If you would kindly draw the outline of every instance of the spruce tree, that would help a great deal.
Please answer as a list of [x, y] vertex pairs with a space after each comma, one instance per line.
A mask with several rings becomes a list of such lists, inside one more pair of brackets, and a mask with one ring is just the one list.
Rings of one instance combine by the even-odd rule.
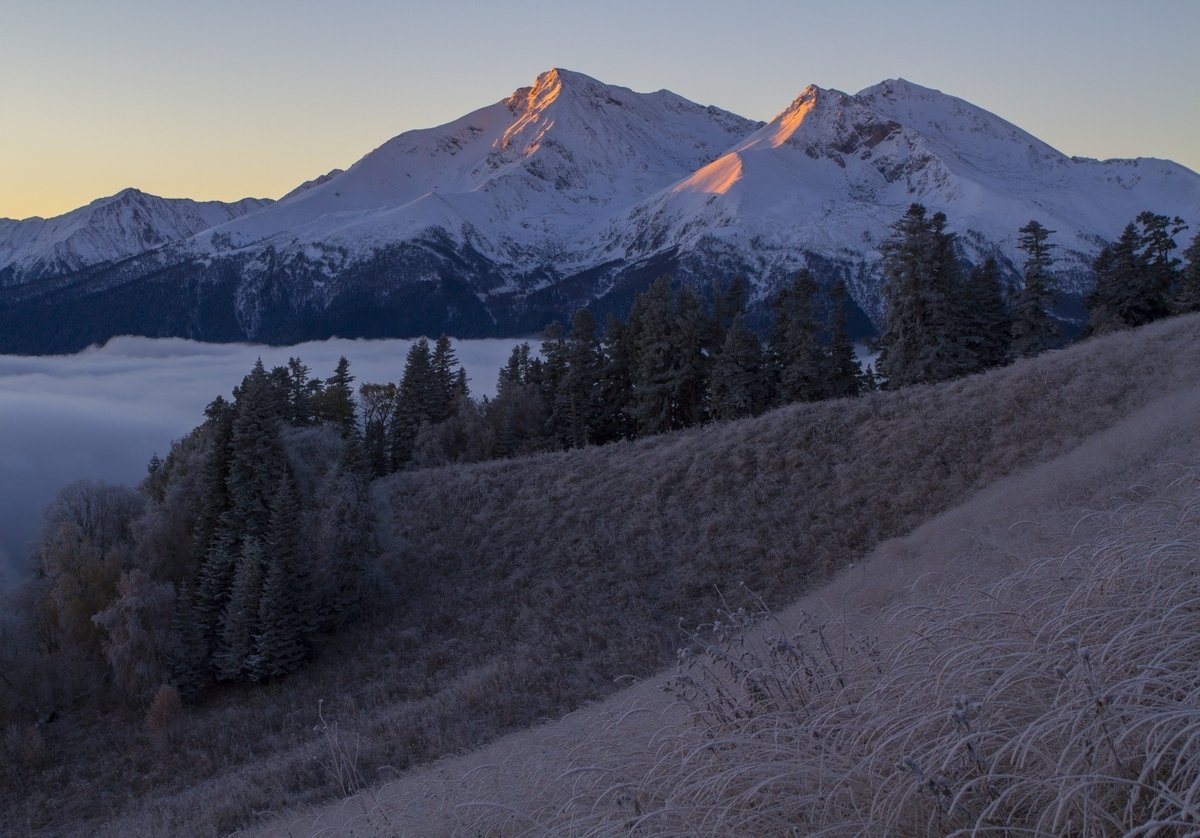
[[325, 386], [320, 402], [320, 418], [324, 421], [331, 422], [339, 427], [345, 438], [356, 433], [356, 425], [353, 383], [355, 378], [350, 372], [350, 362], [342, 355], [337, 363], [334, 373], [325, 382]]
[[675, 347], [672, 332], [672, 294], [669, 278], [664, 276], [651, 285], [650, 289], [636, 296], [630, 315], [629, 324], [634, 342], [634, 357], [632, 367], [633, 411], [639, 434], [659, 433], [675, 427]]
[[1146, 323], [1167, 316], [1171, 311], [1171, 298], [1178, 280], [1181, 260], [1172, 254], [1178, 248], [1175, 239], [1187, 226], [1181, 218], [1162, 215], [1144, 211], [1138, 215], [1136, 220], [1140, 228], [1140, 238], [1142, 249], [1142, 258], [1146, 266], [1146, 274], [1143, 292], [1147, 308]]
[[456, 381], [456, 367], [458, 361], [451, 339], [443, 333], [436, 341], [431, 358], [432, 385], [431, 389], [430, 422], [437, 423], [449, 418], [454, 408]]
[[316, 629], [316, 615], [309, 575], [301, 560], [297, 542], [299, 519], [299, 505], [292, 476], [288, 471], [281, 479], [272, 502], [270, 523], [265, 544], [265, 571], [258, 613], [258, 630], [255, 640], [256, 653], [249, 668], [253, 681], [276, 678], [298, 669], [308, 655], [308, 643]]
[[596, 325], [592, 313], [586, 309], [579, 309], [573, 314], [570, 332], [566, 339], [564, 364], [565, 368], [559, 382], [550, 421], [561, 444], [566, 447], [582, 447], [594, 440], [597, 421], [597, 404], [602, 361], [601, 347], [595, 333]]
[[231, 505], [227, 484], [228, 473], [231, 460], [231, 443], [233, 432], [234, 411], [232, 405], [219, 395], [205, 410], [206, 420], [204, 424], [209, 448], [204, 463], [201, 493], [193, 541], [193, 553], [197, 568], [204, 563], [221, 522]]
[[284, 457], [278, 441], [279, 418], [275, 401], [276, 394], [259, 360], [238, 391], [230, 443], [231, 459], [226, 482], [231, 504], [223, 522], [239, 539], [251, 536], [261, 539], [265, 533], [269, 516], [270, 497], [281, 473]]
[[923, 205], [913, 204], [893, 227], [893, 236], [883, 244], [885, 317], [878, 343], [881, 352], [876, 366], [889, 387], [946, 380], [971, 372], [976, 362], [967, 345], [967, 328], [963, 320], [964, 308], [960, 298], [962, 286], [956, 258], [953, 235], [947, 232], [945, 216], [940, 212], [928, 219]]
[[1184, 254], [1187, 264], [1181, 272], [1173, 303], [1174, 312], [1181, 313], [1200, 311], [1200, 233], [1198, 233]]
[[637, 425], [633, 410], [633, 365], [635, 353], [632, 337], [632, 331], [627, 325], [610, 314], [608, 318], [602, 345], [602, 368], [599, 382], [598, 413], [596, 436], [597, 442], [603, 443], [625, 439], [632, 439], [636, 434]]
[[413, 442], [417, 432], [423, 423], [432, 421], [437, 388], [432, 363], [432, 356], [428, 340], [422, 337], [412, 344], [407, 354], [404, 371], [397, 391], [395, 412], [392, 422], [392, 436], [390, 447], [392, 469], [397, 470], [406, 466], [411, 459]]
[[709, 405], [713, 418], [724, 420], [756, 415], [766, 407], [769, 399], [769, 386], [762, 348], [757, 337], [745, 326], [744, 315], [738, 313], [725, 331], [725, 340], [713, 366], [710, 382]]
[[848, 294], [844, 281], [838, 280], [832, 288], [830, 295], [831, 310], [830, 317], [830, 341], [826, 357], [825, 389], [829, 398], [837, 398], [857, 396], [863, 391], [863, 371], [854, 351], [853, 345], [849, 337], [847, 325], [847, 309]]
[[673, 319], [670, 333], [672, 345], [672, 381], [671, 388], [673, 411], [671, 427], [677, 428], [688, 427], [704, 421], [708, 412], [705, 400], [710, 357], [707, 345], [713, 330], [712, 322], [705, 312], [701, 299], [690, 287], [684, 286], [675, 293]]
[[258, 537], [250, 536], [245, 539], [238, 557], [229, 598], [221, 618], [219, 641], [213, 660], [220, 680], [237, 680], [254, 670], [255, 638], [259, 630], [258, 619], [264, 572], [264, 558], [262, 544]]
[[1013, 318], [1011, 353], [1016, 358], [1033, 356], [1056, 345], [1061, 339], [1060, 329], [1049, 313], [1054, 300], [1052, 281], [1049, 271], [1052, 261], [1050, 250], [1054, 247], [1047, 239], [1055, 231], [1047, 229], [1034, 219], [1019, 230], [1018, 247], [1027, 254], [1022, 273], [1023, 285], [1016, 295]]
[[168, 665], [171, 683], [186, 700], [197, 696], [209, 682], [208, 645], [201, 620], [195, 612], [190, 588], [185, 585], [178, 591], [171, 628], [172, 642]]
[[1013, 323], [1006, 302], [998, 265], [994, 257], [988, 257], [982, 264], [973, 268], [968, 275], [964, 292], [968, 322], [968, 347], [976, 359], [978, 369], [986, 369], [1004, 364], [1009, 359], [1013, 328]]
[[1149, 266], [1142, 252], [1141, 239], [1135, 224], [1129, 223], [1116, 242], [1103, 248], [1093, 262], [1095, 279], [1093, 288], [1084, 300], [1089, 313], [1088, 332], [1095, 334], [1148, 323], [1157, 309], [1157, 301], [1147, 295]]
[[311, 378], [309, 367], [303, 364], [299, 358], [289, 356], [287, 368], [288, 422], [294, 426], [302, 426], [311, 424], [315, 418], [316, 404], [319, 400], [321, 389], [320, 382]]
[[782, 289], [771, 301], [772, 318], [768, 341], [775, 404], [786, 404], [798, 401], [814, 401], [824, 398], [827, 394], [825, 353], [820, 341], [816, 301], [818, 290], [816, 281], [808, 270], [802, 268], [789, 286]]

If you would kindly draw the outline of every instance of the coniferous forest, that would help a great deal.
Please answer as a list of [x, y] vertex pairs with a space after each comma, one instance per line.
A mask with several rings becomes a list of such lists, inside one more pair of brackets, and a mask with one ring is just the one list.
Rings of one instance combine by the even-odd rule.
[[[377, 561], [385, 538], [372, 492], [398, 472], [605, 445], [751, 417], [795, 403], [825, 401], [961, 378], [1065, 345], [1063, 322], [1055, 312], [1054, 233], [1033, 220], [1014, 233], [1026, 258], [1014, 277], [993, 259], [966, 265], [946, 217], [914, 204], [897, 220], [883, 249], [885, 307], [871, 367], [861, 367], [847, 330], [847, 288], [801, 271], [769, 300], [770, 322], [760, 336], [746, 322], [750, 288], [738, 277], [717, 280], [703, 293], [661, 277], [635, 297], [626, 317], [599, 323], [587, 308], [547, 327], [538, 348], [521, 344], [497, 373], [495, 397], [475, 399], [449, 336], [414, 341], [393, 382], [357, 382], [347, 358], [322, 379], [297, 358], [271, 370], [258, 363], [227, 398], [213, 398], [198, 426], [152, 462], [137, 489], [85, 482], [66, 487], [46, 512], [30, 581], [10, 594], [0, 670], [0, 715], [10, 759], [46, 765], [33, 733], [65, 716], [109, 719], [164, 739], [185, 708], [275, 688], [358, 626], [370, 625], [382, 607], [405, 609], [408, 594], [454, 596], [383, 574]], [[1083, 336], [1108, 334], [1200, 308], [1200, 235], [1178, 256], [1183, 221], [1144, 211], [1097, 255]], [[421, 625], [419, 631], [435, 634], [445, 626]]]

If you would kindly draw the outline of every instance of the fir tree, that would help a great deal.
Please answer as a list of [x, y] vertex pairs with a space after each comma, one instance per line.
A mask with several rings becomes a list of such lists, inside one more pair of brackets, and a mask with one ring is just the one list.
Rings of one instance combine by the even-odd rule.
[[807, 269], [798, 272], [791, 285], [778, 292], [771, 302], [772, 320], [769, 332], [768, 343], [775, 404], [787, 404], [798, 401], [815, 401], [827, 396], [827, 367], [824, 350], [820, 343], [816, 301], [818, 285]]
[[1054, 297], [1049, 269], [1052, 263], [1050, 252], [1053, 246], [1047, 239], [1054, 231], [1047, 229], [1034, 219], [1027, 224], [1021, 228], [1018, 247], [1027, 254], [1022, 275], [1023, 284], [1016, 297], [1013, 321], [1011, 352], [1014, 357], [1030, 357], [1056, 345], [1060, 339], [1059, 328], [1049, 313]]
[[185, 584], [178, 592], [171, 626], [172, 644], [168, 662], [171, 683], [186, 700], [197, 696], [209, 682], [208, 656], [209, 646], [205, 637], [202, 622], [193, 609], [193, 600], [190, 588]]
[[1181, 260], [1172, 254], [1178, 248], [1175, 239], [1187, 226], [1181, 218], [1162, 215], [1144, 211], [1138, 215], [1136, 220], [1140, 228], [1141, 255], [1146, 267], [1146, 272], [1143, 293], [1147, 308], [1147, 323], [1167, 316], [1171, 310], [1171, 297], [1178, 279]]
[[637, 425], [633, 410], [633, 366], [635, 351], [632, 339], [632, 330], [610, 313], [607, 323], [602, 345], [602, 368], [599, 382], [598, 413], [596, 439], [601, 443], [633, 438], [636, 434]]
[[432, 363], [432, 356], [428, 340], [420, 337], [409, 349], [396, 398], [396, 408], [392, 423], [392, 437], [390, 447], [392, 469], [397, 470], [404, 467], [411, 460], [413, 442], [422, 424], [432, 421], [436, 407], [437, 385]]
[[1140, 235], [1135, 224], [1129, 223], [1116, 242], [1103, 248], [1093, 262], [1095, 278], [1093, 289], [1084, 299], [1089, 313], [1088, 331], [1094, 334], [1140, 325], [1149, 322], [1158, 307], [1156, 300], [1147, 297], [1147, 276], [1149, 267], [1142, 252]]
[[292, 477], [289, 471], [281, 480], [272, 502], [270, 523], [265, 544], [266, 571], [258, 607], [258, 630], [255, 640], [255, 654], [249, 663], [250, 675], [253, 680], [273, 679], [296, 670], [307, 657], [309, 640], [315, 632], [316, 622], [308, 573], [302, 565], [296, 542], [299, 519], [299, 505]]
[[269, 516], [270, 497], [283, 467], [283, 454], [278, 442], [279, 421], [275, 399], [276, 394], [259, 360], [238, 391], [230, 443], [231, 457], [226, 483], [230, 498], [230, 508], [222, 522], [239, 538], [251, 536], [261, 539], [265, 533]]
[[219, 643], [213, 659], [220, 680], [237, 680], [254, 669], [255, 637], [258, 632], [258, 619], [264, 572], [264, 556], [261, 542], [257, 537], [251, 536], [245, 539], [238, 557], [229, 598], [221, 618]]
[[698, 296], [690, 287], [684, 286], [675, 295], [672, 327], [670, 332], [672, 344], [672, 395], [673, 415], [671, 426], [675, 428], [687, 427], [704, 421], [708, 410], [705, 401], [710, 356], [707, 347], [713, 327]]
[[1199, 232], [1183, 255], [1187, 260], [1187, 265], [1181, 272], [1173, 303], [1173, 307], [1176, 312], [1181, 313], [1200, 311], [1200, 234]]
[[436, 423], [445, 420], [453, 413], [456, 384], [456, 366], [458, 362], [451, 339], [443, 333], [437, 340], [431, 357], [432, 389], [430, 409], [430, 421]]
[[579, 308], [573, 315], [571, 329], [565, 341], [564, 369], [558, 385], [550, 421], [561, 444], [567, 447], [583, 447], [593, 440], [597, 409], [598, 389], [602, 360], [600, 345], [595, 335], [596, 327], [591, 311]]
[[639, 434], [659, 433], [675, 427], [675, 348], [672, 332], [672, 295], [669, 278], [663, 276], [635, 298], [629, 320], [634, 346], [634, 357], [631, 371], [633, 400], [632, 407]]
[[973, 268], [968, 275], [964, 290], [968, 327], [968, 347], [975, 358], [979, 369], [985, 369], [1001, 365], [1009, 359], [1013, 327], [1013, 322], [1006, 303], [997, 262], [993, 257], [988, 257], [982, 264]]
[[959, 297], [962, 285], [954, 252], [954, 236], [945, 231], [946, 218], [940, 212], [928, 219], [923, 205], [913, 204], [893, 227], [893, 236], [883, 244], [885, 318], [878, 342], [880, 353], [876, 366], [890, 388], [911, 384], [947, 380], [974, 370], [975, 360], [966, 345], [967, 328], [963, 320], [963, 305]]
[[845, 283], [839, 279], [831, 289], [830, 341], [827, 354], [827, 371], [824, 376], [826, 393], [831, 398], [858, 396], [863, 390], [863, 372], [855, 354], [853, 345], [848, 335], [846, 310], [848, 295]]
[[338, 425], [344, 437], [355, 433], [356, 429], [353, 383], [355, 378], [350, 372], [350, 362], [343, 355], [339, 360], [332, 376], [326, 379], [324, 390], [319, 402], [320, 406], [319, 419]]
[[713, 418], [724, 420], [756, 415], [764, 409], [769, 399], [769, 390], [762, 348], [757, 338], [745, 325], [743, 315], [738, 313], [725, 331], [724, 343], [715, 361], [711, 377], [709, 402]]

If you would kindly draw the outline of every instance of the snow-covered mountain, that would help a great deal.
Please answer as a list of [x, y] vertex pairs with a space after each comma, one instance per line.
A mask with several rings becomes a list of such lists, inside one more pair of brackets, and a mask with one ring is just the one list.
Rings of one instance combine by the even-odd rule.
[[667, 187], [611, 226], [611, 240], [639, 256], [648, 233], [663, 247], [677, 248], [700, 271], [710, 264], [726, 264], [757, 278], [783, 277], [809, 262], [839, 266], [857, 301], [878, 316], [879, 243], [890, 234], [891, 225], [913, 201], [944, 212], [971, 262], [992, 254], [1018, 265], [1017, 229], [1033, 218], [1053, 230], [1060, 287], [1082, 293], [1094, 255], [1143, 209], [1179, 215], [1200, 222], [1200, 176], [1173, 162], [1151, 159], [1099, 161], [1067, 157], [1017, 127], [965, 101], [901, 80], [889, 80], [853, 95], [808, 86], [788, 108], [715, 161]]
[[[888, 80], [854, 95], [810, 86], [767, 125], [663, 91], [642, 94], [557, 68], [508, 97], [443, 126], [401, 133], [352, 165], [304, 183], [272, 205], [244, 201], [209, 223], [172, 205], [168, 214], [126, 212], [105, 234], [125, 249], [76, 246], [58, 268], [21, 256], [42, 275], [111, 260], [45, 291], [17, 286], [0, 295], [0, 342], [6, 325], [24, 323], [11, 344], [32, 351], [95, 340], [124, 331], [229, 340], [247, 338], [284, 342], [327, 335], [376, 336], [448, 331], [465, 336], [529, 333], [580, 304], [617, 312], [647, 283], [665, 271], [685, 282], [707, 283], [740, 273], [750, 280], [759, 303], [804, 264], [825, 281], [845, 278], [859, 307], [876, 319], [880, 313], [880, 243], [911, 202], [945, 212], [968, 261], [995, 254], [1011, 270], [1019, 261], [1016, 230], [1032, 218], [1052, 229], [1062, 287], [1077, 294], [1085, 289], [1093, 255], [1142, 209], [1200, 222], [1200, 175], [1174, 163], [1146, 158], [1103, 162], [1068, 157], [1000, 118], [962, 100], [901, 80]], [[15, 235], [0, 221], [0, 266], [18, 263]], [[62, 324], [51, 336], [28, 313], [51, 310]], [[41, 225], [50, 225], [94, 209], [103, 201]]]
[[140, 254], [166, 243], [173, 242], [255, 211], [270, 204], [269, 200], [248, 198], [232, 203], [161, 198], [130, 188], [111, 196], [98, 199], [83, 207], [50, 219], [35, 217], [22, 220], [0, 219], [0, 284], [13, 284], [61, 274], [67, 274], [92, 265], [116, 261]]

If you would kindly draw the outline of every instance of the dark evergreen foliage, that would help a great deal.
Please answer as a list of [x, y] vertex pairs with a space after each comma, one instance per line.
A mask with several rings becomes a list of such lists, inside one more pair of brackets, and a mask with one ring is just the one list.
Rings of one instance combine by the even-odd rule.
[[928, 219], [923, 205], [913, 204], [893, 228], [895, 235], [883, 244], [885, 283], [883, 288], [886, 312], [878, 343], [880, 350], [878, 369], [889, 388], [945, 380], [971, 372], [976, 368], [976, 362], [967, 345], [959, 268], [954, 252], [954, 236], [945, 230], [946, 220], [941, 212]]
[[781, 290], [772, 301], [772, 321], [768, 339], [768, 347], [774, 404], [786, 404], [798, 401], [814, 401], [827, 397], [828, 367], [819, 334], [820, 323], [817, 311], [818, 284], [808, 270], [800, 270], [791, 285]]
[[1198, 233], [1184, 254], [1188, 264], [1180, 273], [1173, 301], [1173, 307], [1176, 312], [1181, 313], [1200, 311], [1200, 233]]
[[738, 313], [725, 331], [724, 343], [713, 367], [710, 388], [710, 410], [714, 419], [724, 420], [756, 415], [766, 408], [770, 392], [764, 356], [759, 340], [745, 325], [743, 315]]
[[1048, 271], [1052, 263], [1050, 252], [1054, 245], [1047, 240], [1054, 231], [1047, 229], [1034, 219], [1019, 230], [1018, 247], [1027, 254], [1022, 276], [1023, 284], [1016, 297], [1013, 316], [1012, 339], [1010, 350], [1013, 357], [1030, 357], [1056, 345], [1060, 340], [1060, 331], [1050, 312], [1054, 299], [1052, 280]]
[[840, 280], [833, 285], [830, 295], [831, 312], [830, 317], [830, 339], [827, 354], [825, 390], [829, 398], [840, 398], [858, 396], [864, 389], [863, 371], [857, 359], [847, 328], [847, 309], [848, 293], [844, 282]]

